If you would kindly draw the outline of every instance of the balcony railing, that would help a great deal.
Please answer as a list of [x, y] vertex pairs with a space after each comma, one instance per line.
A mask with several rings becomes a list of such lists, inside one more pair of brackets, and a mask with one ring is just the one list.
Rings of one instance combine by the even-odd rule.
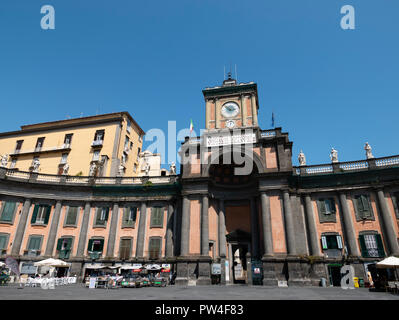
[[150, 183], [153, 184], [170, 184], [175, 182], [177, 178], [175, 175], [171, 176], [138, 177], [96, 177], [78, 176], [56, 175], [36, 173], [27, 172], [10, 169], [1, 169], [5, 171], [5, 176], [7, 179], [25, 181], [34, 181], [47, 183], [80, 184], [110, 185], [118, 184], [129, 185], [141, 185]]
[[93, 146], [91, 147], [102, 146], [103, 144], [103, 140], [94, 140], [91, 145]]
[[34, 153], [39, 153], [53, 152], [65, 150], [69, 150], [70, 149], [70, 145], [68, 144], [61, 144], [63, 145], [48, 148], [38, 147], [37, 147], [33, 149], [23, 150], [19, 149], [15, 149], [14, 153], [11, 153], [10, 156], [31, 154]]
[[343, 172], [363, 171], [367, 170], [376, 169], [380, 169], [384, 167], [394, 167], [399, 166], [399, 155], [387, 157], [375, 158], [364, 160], [326, 164], [305, 166], [297, 166], [293, 167], [294, 175], [308, 175], [327, 174]]

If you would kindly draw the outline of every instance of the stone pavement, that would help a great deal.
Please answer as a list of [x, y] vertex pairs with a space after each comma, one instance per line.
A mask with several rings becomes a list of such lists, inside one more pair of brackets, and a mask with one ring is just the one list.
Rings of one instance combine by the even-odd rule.
[[0, 300], [85, 300], [399, 300], [399, 295], [382, 292], [371, 292], [367, 289], [363, 288], [345, 290], [338, 287], [331, 287], [327, 288], [317, 287], [292, 287], [286, 288], [255, 286], [242, 286], [238, 285], [218, 286], [196, 286], [184, 287], [178, 286], [137, 288], [101, 289], [89, 289], [80, 284], [75, 285], [61, 286], [51, 290], [45, 290], [39, 287], [35, 288], [27, 287], [22, 289], [12, 286], [0, 287]]

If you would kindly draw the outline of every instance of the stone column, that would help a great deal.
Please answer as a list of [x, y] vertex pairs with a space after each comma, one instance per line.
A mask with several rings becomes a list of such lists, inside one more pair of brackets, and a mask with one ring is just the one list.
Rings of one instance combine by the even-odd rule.
[[[224, 200], [220, 198], [219, 203], [219, 207], [218, 224], [218, 228], [219, 248], [219, 257], [221, 258], [225, 258], [226, 256], [226, 236], [225, 217], [225, 213]], [[222, 269], [224, 266], [223, 264]]]
[[314, 213], [312, 204], [311, 199], [309, 194], [304, 195], [305, 203], [305, 212], [309, 235], [311, 256], [312, 255], [317, 256], [322, 256], [321, 252], [319, 242], [316, 225]]
[[28, 218], [31, 205], [31, 199], [25, 199], [18, 225], [15, 235], [11, 251], [12, 255], [19, 255], [20, 253], [21, 246], [25, 231], [27, 220]]
[[170, 203], [168, 204], [167, 221], [166, 239], [166, 243], [165, 256], [168, 258], [173, 256], [173, 235], [174, 215], [175, 217], [174, 210], [173, 205], [174, 204]]
[[90, 215], [91, 210], [91, 206], [89, 202], [86, 202], [85, 205], [81, 226], [77, 251], [76, 257], [82, 257], [84, 256], [85, 248], [87, 237], [87, 233]]
[[347, 246], [348, 250], [348, 254], [354, 256], [360, 256], [360, 254], [356, 239], [351, 213], [348, 205], [346, 195], [343, 193], [339, 193], [339, 198], [342, 210], [342, 216], [344, 224], [344, 228], [345, 232]]
[[218, 113], [219, 103], [219, 99], [217, 98], [215, 98], [215, 129], [218, 128], [220, 128], [219, 119], [220, 117]]
[[254, 259], [259, 257], [259, 237], [258, 226], [259, 222], [258, 217], [258, 213], [256, 199], [252, 197], [250, 199], [251, 219], [251, 234], [252, 250], [251, 255]]
[[202, 198], [202, 202], [201, 223], [201, 255], [206, 256], [210, 255], [209, 254], [209, 218], [208, 214], [209, 206], [209, 202], [208, 195], [203, 195]]
[[147, 209], [146, 202], [142, 202], [141, 205], [140, 209], [139, 226], [137, 236], [136, 257], [139, 258], [143, 258], [144, 256], [144, 249], [146, 222], [146, 213]]
[[283, 193], [284, 216], [285, 220], [285, 228], [287, 244], [287, 251], [288, 255], [294, 255], [296, 254], [295, 243], [295, 239], [294, 234], [295, 230], [293, 220], [293, 216], [290, 200], [289, 194], [288, 190], [284, 190]]
[[189, 250], [189, 243], [190, 221], [190, 201], [187, 196], [183, 197], [182, 217], [181, 238], [181, 250], [180, 255], [183, 256], [188, 256]]
[[118, 223], [119, 213], [119, 207], [118, 203], [114, 203], [112, 213], [112, 215], [110, 227], [106, 254], [108, 258], [110, 258], [114, 257], [114, 251], [116, 235]]
[[264, 255], [271, 256], [273, 255], [273, 243], [272, 232], [271, 223], [270, 202], [269, 198], [266, 193], [267, 192], [262, 192], [261, 194], [261, 198], [262, 220], [262, 225], [263, 237], [264, 251], [265, 249]]
[[255, 94], [252, 94], [251, 97], [252, 113], [252, 120], [253, 126], [257, 126], [258, 125], [257, 112], [256, 103], [256, 99]]
[[61, 201], [57, 201], [55, 207], [52, 219], [51, 220], [51, 225], [49, 234], [48, 238], [45, 252], [45, 256], [52, 256], [53, 254], [54, 245], [56, 241], [56, 238], [57, 232], [60, 216], [62, 205], [61, 206]]
[[377, 196], [380, 210], [379, 211], [381, 220], [382, 220], [385, 233], [385, 237], [384, 237], [386, 241], [389, 245], [390, 252], [388, 253], [391, 255], [399, 255], [399, 247], [397, 239], [397, 235], [393, 226], [394, 222], [390, 213], [385, 197], [383, 189], [377, 189]]
[[206, 101], [206, 113], [205, 128], [208, 129], [209, 129], [209, 123], [211, 111], [210, 109], [211, 107], [211, 101], [212, 100], [208, 99]]
[[241, 96], [241, 113], [242, 125], [243, 127], [246, 126], [247, 122], [246, 121], [246, 115], [245, 100], [245, 96], [243, 93]]

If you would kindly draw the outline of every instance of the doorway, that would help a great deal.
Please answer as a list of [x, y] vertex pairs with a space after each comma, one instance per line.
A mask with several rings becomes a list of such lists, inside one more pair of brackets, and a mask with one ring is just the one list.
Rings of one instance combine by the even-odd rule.
[[246, 255], [248, 252], [248, 244], [231, 244], [232, 248], [232, 267], [233, 283], [237, 284], [242, 283], [240, 284], [245, 284], [247, 279], [247, 262]]
[[341, 269], [342, 265], [338, 264], [330, 264], [332, 265], [328, 265], [329, 280], [331, 285], [338, 287], [342, 286], [341, 285]]

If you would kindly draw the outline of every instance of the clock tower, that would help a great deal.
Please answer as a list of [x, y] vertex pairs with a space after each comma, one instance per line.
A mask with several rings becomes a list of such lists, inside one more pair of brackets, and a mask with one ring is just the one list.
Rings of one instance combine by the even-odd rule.
[[204, 89], [203, 93], [206, 105], [206, 121], [205, 126], [207, 130], [230, 128], [231, 129], [237, 128], [258, 127], [258, 101], [257, 86], [254, 82], [244, 83], [237, 83], [237, 81], [231, 77], [231, 73], [229, 71], [227, 80], [224, 80], [222, 86], [218, 86]]

